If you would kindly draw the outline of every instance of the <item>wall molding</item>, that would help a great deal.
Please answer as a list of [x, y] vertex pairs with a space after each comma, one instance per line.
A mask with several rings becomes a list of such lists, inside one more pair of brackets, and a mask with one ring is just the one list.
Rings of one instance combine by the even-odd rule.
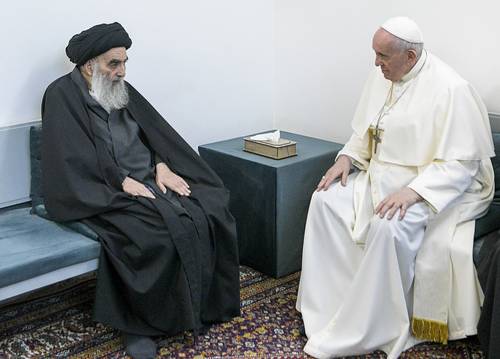
[[28, 128], [33, 125], [40, 123], [41, 123], [41, 119], [37, 119], [30, 121], [21, 123], [13, 124], [8, 125], [0, 126], [0, 131], [14, 130], [19, 128], [23, 128], [27, 126]]

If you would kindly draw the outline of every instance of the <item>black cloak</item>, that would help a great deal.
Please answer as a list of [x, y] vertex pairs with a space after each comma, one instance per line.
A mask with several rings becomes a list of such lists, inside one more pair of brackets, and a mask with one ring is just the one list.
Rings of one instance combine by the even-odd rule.
[[129, 195], [122, 190], [120, 172], [116, 163], [94, 135], [87, 106], [80, 89], [72, 79], [70, 73], [51, 83], [45, 92], [42, 103], [42, 185], [47, 211], [54, 220], [61, 221], [81, 220], [88, 225], [99, 235], [102, 246], [98, 272], [94, 319], [129, 333], [148, 335], [172, 334], [189, 329], [197, 330], [205, 324], [229, 320], [239, 314], [239, 272], [235, 222], [228, 210], [229, 193], [215, 173], [146, 100], [127, 82], [130, 98], [127, 110], [140, 127], [145, 143], [164, 162], [190, 185], [191, 195], [187, 197], [177, 196], [177, 206], [159, 197], [154, 200]]

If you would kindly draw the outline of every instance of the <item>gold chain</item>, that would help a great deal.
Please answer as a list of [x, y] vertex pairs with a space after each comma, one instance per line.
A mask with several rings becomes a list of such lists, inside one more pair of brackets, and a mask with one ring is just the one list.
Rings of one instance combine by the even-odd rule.
[[387, 102], [390, 98], [392, 101], [393, 90], [394, 86], [394, 82], [392, 82], [387, 96], [382, 107], [377, 115], [377, 119], [373, 137], [375, 141], [374, 153], [376, 153], [377, 145], [381, 140], [379, 126], [382, 117], [390, 111], [402, 97], [411, 86], [415, 79], [419, 74], [423, 68], [427, 60], [427, 52], [426, 57], [424, 63], [418, 71], [416, 75], [411, 79], [409, 83], [399, 96], [397, 97], [395, 101], [391, 103], [385, 111], [384, 110]]

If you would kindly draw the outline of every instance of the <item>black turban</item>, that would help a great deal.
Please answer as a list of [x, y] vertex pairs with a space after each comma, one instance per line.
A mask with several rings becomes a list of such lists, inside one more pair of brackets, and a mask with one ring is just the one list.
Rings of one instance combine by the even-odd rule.
[[128, 34], [119, 22], [115, 22], [111, 24], [102, 24], [96, 25], [73, 36], [70, 40], [66, 48], [66, 53], [70, 60], [72, 62], [80, 66], [84, 64], [89, 60], [113, 48], [120, 47], [124, 47], [127, 49], [131, 46], [132, 42]]

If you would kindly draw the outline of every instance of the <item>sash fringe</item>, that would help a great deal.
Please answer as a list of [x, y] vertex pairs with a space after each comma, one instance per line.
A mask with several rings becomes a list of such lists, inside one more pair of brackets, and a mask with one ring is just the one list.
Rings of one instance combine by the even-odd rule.
[[418, 318], [412, 317], [412, 329], [413, 335], [419, 339], [427, 340], [443, 344], [447, 344], [448, 338], [448, 327], [446, 323], [436, 321], [427, 319]]

